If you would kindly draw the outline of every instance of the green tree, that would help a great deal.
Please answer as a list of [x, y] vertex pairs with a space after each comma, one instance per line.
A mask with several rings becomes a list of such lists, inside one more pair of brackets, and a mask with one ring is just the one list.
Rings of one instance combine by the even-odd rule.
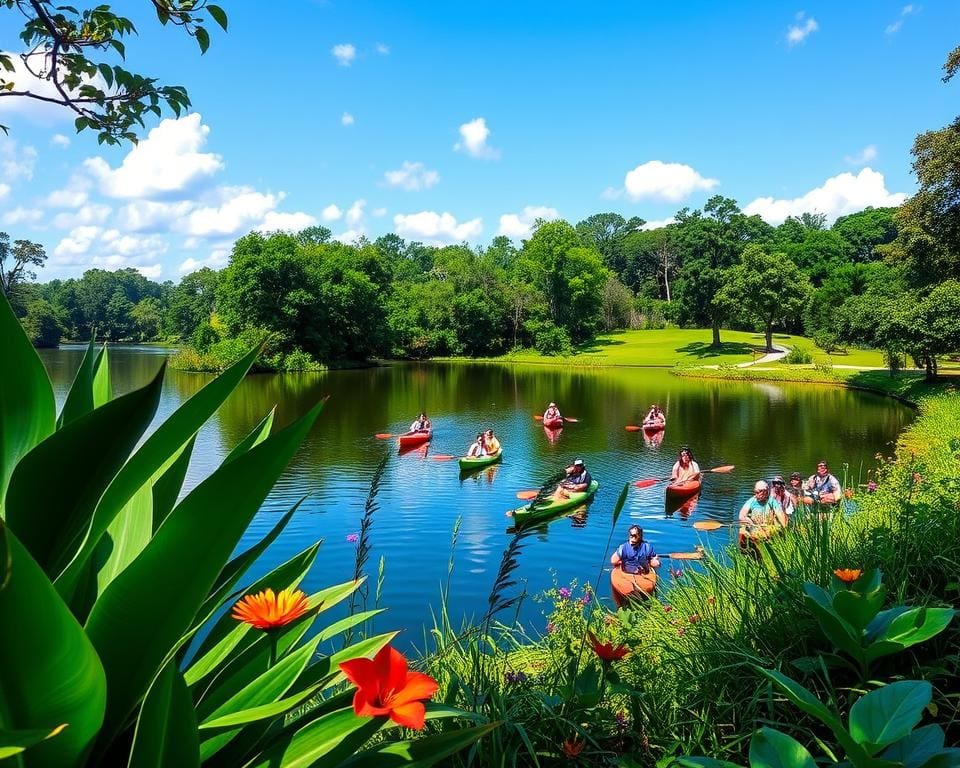
[[196, 328], [209, 321], [215, 310], [217, 289], [220, 281], [220, 273], [205, 267], [183, 277], [180, 283], [173, 288], [170, 293], [165, 321], [167, 332], [182, 339], [190, 338]]
[[809, 281], [794, 263], [780, 253], [769, 254], [762, 245], [750, 244], [744, 249], [741, 262], [725, 271], [723, 285], [715, 297], [715, 302], [724, 305], [729, 313], [741, 311], [758, 320], [764, 328], [767, 352], [775, 351], [772, 341], [773, 326], [776, 322], [795, 317], [801, 313], [808, 300], [811, 289]]
[[626, 259], [623, 249], [623, 240], [632, 232], [639, 231], [645, 221], [635, 216], [628, 220], [619, 214], [607, 212], [595, 214], [577, 223], [575, 229], [585, 244], [591, 247], [601, 255], [605, 266], [623, 279], [627, 266]]
[[156, 340], [163, 322], [163, 309], [159, 299], [149, 296], [142, 299], [130, 309], [130, 315], [131, 327], [137, 338], [141, 341]]
[[40, 348], [55, 348], [59, 345], [63, 332], [63, 326], [59, 313], [50, 303], [42, 298], [31, 303], [22, 322], [25, 332], [34, 346]]
[[15, 240], [12, 248], [9, 243], [9, 234], [0, 231], [0, 289], [8, 298], [15, 312], [20, 317], [26, 310], [27, 299], [24, 293], [24, 287], [29, 282], [35, 280], [36, 276], [31, 267], [42, 267], [47, 257], [41, 245], [22, 239]]
[[845, 240], [850, 245], [852, 260], [859, 262], [867, 262], [877, 259], [876, 246], [887, 245], [897, 237], [896, 208], [877, 208], [869, 207], [857, 213], [839, 217], [835, 222], [831, 229]]
[[634, 296], [631, 290], [620, 282], [617, 278], [611, 275], [607, 280], [603, 288], [602, 311], [603, 330], [609, 331], [620, 329], [629, 328], [631, 324], [634, 304]]
[[[0, 2], [0, 11], [19, 14], [24, 18], [20, 38], [26, 47], [19, 57], [22, 65], [31, 76], [48, 82], [54, 87], [55, 95], [30, 91], [32, 79], [18, 74], [11, 53], [0, 53], [0, 99], [19, 98], [56, 104], [76, 113], [75, 126], [78, 132], [87, 128], [97, 132], [99, 143], [117, 144], [124, 140], [137, 142], [136, 131], [144, 126], [144, 118], [151, 114], [160, 117], [162, 103], [178, 116], [191, 104], [184, 87], [160, 85], [156, 79], [131, 72], [107, 61], [113, 56], [125, 57], [124, 37], [137, 33], [131, 19], [114, 14], [109, 4], [80, 9], [46, 0]], [[227, 29], [227, 16], [220, 7], [202, 0], [150, 0], [161, 24], [178, 27], [196, 40], [203, 54], [211, 43], [204, 11], [223, 29]]]

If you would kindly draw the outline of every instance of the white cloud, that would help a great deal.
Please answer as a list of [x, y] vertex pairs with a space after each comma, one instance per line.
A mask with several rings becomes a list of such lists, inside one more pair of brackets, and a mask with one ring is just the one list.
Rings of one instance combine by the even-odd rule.
[[625, 174], [623, 191], [609, 188], [603, 193], [603, 197], [614, 198], [624, 193], [633, 201], [644, 199], [673, 203], [682, 201], [694, 192], [711, 190], [719, 184], [719, 180], [702, 177], [695, 169], [687, 165], [678, 163], [666, 163], [656, 160], [641, 164]]
[[175, 225], [177, 229], [191, 235], [199, 237], [239, 235], [259, 226], [283, 198], [283, 193], [277, 195], [261, 193], [245, 188], [233, 191], [235, 195], [218, 206], [202, 206], [195, 209]]
[[412, 191], [427, 189], [437, 184], [441, 180], [437, 171], [427, 169], [423, 163], [404, 161], [400, 169], [385, 172], [384, 177], [386, 186]]
[[805, 41], [808, 36], [819, 29], [819, 25], [815, 19], [811, 17], [807, 18], [804, 12], [800, 11], [796, 16], [796, 24], [789, 26], [786, 37], [787, 42], [790, 47], [794, 46]]
[[4, 199], [9, 193], [11, 189], [8, 184], [0, 183], [0, 199]]
[[347, 211], [345, 215], [345, 221], [348, 226], [355, 228], [362, 228], [364, 212], [363, 210], [366, 204], [365, 199], [360, 199], [355, 201], [351, 207]]
[[676, 219], [672, 217], [661, 220], [654, 220], [648, 221], [643, 225], [641, 226], [641, 230], [648, 231], [665, 227], [675, 223]]
[[860, 166], [871, 162], [877, 158], [877, 151], [876, 146], [871, 144], [862, 149], [858, 154], [851, 156], [845, 156], [845, 160], [848, 164]]
[[554, 220], [560, 217], [556, 209], [544, 206], [525, 206], [521, 213], [504, 214], [500, 216], [498, 234], [513, 238], [529, 238], [537, 219]]
[[142, 232], [161, 232], [170, 230], [176, 222], [190, 213], [197, 204], [192, 201], [182, 201], [170, 203], [146, 200], [136, 200], [125, 205], [118, 210], [117, 225], [127, 231]]
[[341, 124], [344, 126], [349, 126], [355, 124], [355, 119], [353, 115], [347, 112], [343, 112], [341, 119]]
[[790, 199], [758, 198], [745, 206], [744, 211], [747, 215], [758, 214], [770, 224], [780, 224], [789, 216], [798, 216], [805, 212], [826, 214], [828, 224], [833, 222], [837, 217], [861, 211], [867, 207], [893, 207], [901, 205], [908, 196], [904, 193], [892, 193], [886, 189], [883, 175], [869, 168], [864, 168], [857, 174], [843, 173], [828, 179], [823, 185], [810, 191], [798, 198]]
[[160, 263], [147, 266], [137, 266], [136, 269], [145, 277], [152, 280], [155, 280], [160, 277], [163, 272], [163, 267]]
[[295, 233], [312, 226], [318, 223], [316, 218], [303, 212], [289, 213], [270, 211], [265, 216], [263, 221], [256, 229], [262, 232], [274, 232], [279, 231]]
[[69, 146], [71, 142], [70, 138], [67, 135], [59, 134], [54, 134], [51, 138], [51, 144], [54, 146], [64, 148]]
[[[18, 114], [37, 122], [48, 124], [59, 121], [73, 120], [76, 116], [74, 112], [56, 104], [25, 97], [0, 99], [0, 114]], [[9, 61], [14, 65], [14, 73], [0, 72], [0, 79], [13, 84], [16, 90], [29, 92], [35, 95], [51, 99], [60, 99], [60, 94], [49, 80], [35, 77], [26, 67], [17, 52], [3, 51], [9, 55]], [[44, 69], [43, 53], [39, 53], [31, 57], [31, 67], [38, 71]], [[92, 82], [102, 89], [106, 86], [98, 74]]]
[[101, 234], [101, 228], [94, 226], [82, 226], [74, 229], [56, 245], [53, 251], [54, 261], [63, 264], [71, 264], [76, 263], [75, 257], [85, 255], [94, 241]]
[[462, 139], [454, 145], [454, 151], [463, 151], [473, 157], [488, 159], [495, 159], [500, 157], [500, 151], [488, 145], [487, 141], [491, 133], [484, 117], [479, 117], [461, 125], [458, 130]]
[[336, 204], [330, 204], [324, 208], [321, 214], [322, 220], [329, 222], [338, 220], [343, 216], [343, 212]]
[[28, 181], [32, 179], [38, 151], [32, 146], [25, 146], [21, 148], [15, 140], [7, 138], [0, 134], [0, 177], [8, 181], [23, 179]]
[[228, 249], [214, 249], [207, 258], [202, 259], [188, 258], [179, 265], [178, 270], [181, 273], [188, 273], [196, 271], [204, 267], [209, 267], [213, 269], [220, 269], [228, 263], [229, 253]]
[[383, 207], [373, 209], [372, 215], [377, 218], [384, 217], [387, 213], [387, 208]]
[[885, 32], [886, 35], [891, 36], [897, 33], [901, 28], [906, 18], [907, 17], [920, 11], [920, 7], [912, 4], [908, 4], [902, 8], [898, 19], [893, 22], [886, 27]]
[[356, 50], [355, 46], [349, 43], [335, 45], [331, 50], [331, 53], [341, 66], [349, 67], [356, 58]]
[[[36, 209], [30, 209], [20, 206], [15, 208], [4, 213], [1, 220], [4, 225], [8, 226], [20, 224], [36, 224], [42, 220], [43, 216], [43, 211]], [[5, 185], [0, 184], [0, 199], [4, 198], [4, 189]]]
[[78, 173], [73, 173], [64, 187], [50, 193], [45, 200], [45, 204], [50, 207], [61, 208], [76, 208], [82, 206], [88, 201], [91, 182], [88, 177]]
[[390, 51], [390, 47], [383, 43], [377, 43], [375, 49], [378, 54], [383, 55], [389, 55]]
[[122, 198], [140, 198], [186, 196], [224, 167], [220, 155], [198, 151], [206, 142], [210, 128], [201, 123], [202, 117], [198, 112], [179, 119], [165, 119], [126, 155], [120, 167], [112, 169], [102, 157], [88, 158], [83, 165], [99, 183], [102, 192], [107, 196]]
[[95, 203], [91, 203], [82, 206], [72, 213], [65, 212], [57, 214], [53, 220], [54, 226], [61, 229], [71, 229], [79, 226], [104, 223], [112, 211], [111, 206]]
[[409, 238], [414, 238], [432, 244], [438, 244], [457, 243], [472, 237], [477, 237], [482, 231], [482, 218], [476, 218], [459, 224], [452, 214], [445, 212], [441, 214], [433, 211], [424, 211], [413, 214], [396, 214], [393, 219], [397, 234]]

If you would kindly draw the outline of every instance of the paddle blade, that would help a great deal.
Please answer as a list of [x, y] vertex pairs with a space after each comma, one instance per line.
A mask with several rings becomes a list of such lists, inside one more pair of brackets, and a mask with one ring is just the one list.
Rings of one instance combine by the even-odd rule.
[[698, 521], [693, 524], [693, 529], [704, 531], [711, 531], [719, 529], [724, 525], [717, 521]]
[[543, 417], [542, 415], [534, 415], [534, 418], [539, 421], [542, 421]]
[[726, 465], [707, 470], [705, 471], [712, 473], [727, 473], [731, 472], [735, 469], [735, 465]]
[[681, 552], [669, 553], [668, 558], [676, 560], [699, 560], [703, 559], [703, 552], [698, 551], [694, 552]]
[[625, 430], [629, 432], [638, 432], [642, 430], [642, 427], [637, 425], [626, 425]]
[[437, 455], [432, 455], [431, 458], [436, 461], [448, 461], [453, 459], [457, 457], [451, 455], [447, 455], [439, 454]]
[[636, 481], [632, 484], [638, 488], [645, 488], [650, 487], [662, 481], [659, 480], [651, 478], [652, 479], [645, 479]]
[[564, 422], [576, 423], [580, 422], [578, 418], [568, 417], [563, 417]]
[[395, 435], [391, 433], [377, 433], [376, 435], [375, 433], [375, 438], [380, 439], [389, 439], [395, 437]]
[[531, 500], [536, 498], [538, 494], [538, 490], [524, 490], [517, 492], [516, 497], [522, 500]]

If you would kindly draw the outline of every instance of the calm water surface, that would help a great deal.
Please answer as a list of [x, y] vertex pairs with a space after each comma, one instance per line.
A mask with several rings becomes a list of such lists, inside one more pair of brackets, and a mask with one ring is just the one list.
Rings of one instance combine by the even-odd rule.
[[[382, 603], [390, 609], [378, 619], [377, 629], [405, 628], [401, 644], [422, 644], [422, 629], [446, 579], [455, 520], [461, 520], [450, 587], [452, 617], [481, 616], [509, 536], [505, 511], [518, 506], [516, 491], [536, 488], [551, 474], [581, 456], [602, 486], [586, 514], [555, 520], [527, 541], [516, 576], [530, 594], [571, 580], [592, 581], [607, 558], [613, 506], [625, 482], [668, 475], [680, 445], [690, 445], [702, 468], [735, 463], [734, 474], [708, 476], [693, 509], [665, 510], [662, 486], [630, 491], [613, 543], [624, 540], [628, 524], [638, 521], [660, 553], [725, 544], [731, 529], [705, 534], [691, 528], [698, 519], [732, 520], [756, 479], [798, 470], [809, 476], [820, 457], [826, 457], [841, 480], [845, 461], [855, 481], [865, 482], [877, 452], [886, 451], [913, 412], [892, 400], [864, 393], [820, 386], [687, 380], [660, 369], [566, 369], [540, 366], [399, 364], [383, 368], [315, 374], [249, 375], [199, 435], [186, 483], [190, 489], [211, 472], [228, 452], [276, 404], [276, 425], [288, 424], [326, 394], [331, 397], [316, 426], [247, 531], [242, 549], [264, 535], [303, 494], [312, 493], [252, 575], [257, 577], [320, 538], [324, 540], [316, 564], [302, 586], [308, 593], [352, 577], [355, 547], [346, 537], [358, 531], [372, 476], [381, 459], [388, 459], [372, 528], [369, 574], [373, 582], [381, 555], [386, 564]], [[147, 347], [116, 347], [109, 350], [115, 395], [145, 384], [161, 364], [165, 350]], [[504, 447], [504, 462], [470, 477], [461, 477], [456, 462], [435, 460], [436, 455], [463, 454], [480, 428], [494, 427]], [[434, 422], [434, 438], [427, 450], [398, 455], [395, 440], [376, 440], [375, 432], [403, 432], [423, 408]], [[164, 418], [211, 379], [210, 375], [168, 371], [157, 418]], [[82, 355], [82, 347], [41, 352], [61, 403]], [[653, 401], [665, 408], [669, 422], [660, 444], [647, 443], [642, 433], [625, 432], [624, 425], [638, 422]], [[580, 421], [551, 436], [533, 418], [551, 400]], [[520, 614], [542, 628], [541, 607], [527, 600]], [[601, 583], [600, 594], [608, 598], [608, 584]]]

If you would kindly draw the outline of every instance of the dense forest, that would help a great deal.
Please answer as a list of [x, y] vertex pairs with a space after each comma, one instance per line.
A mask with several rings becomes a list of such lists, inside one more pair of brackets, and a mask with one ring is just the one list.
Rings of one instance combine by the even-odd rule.
[[132, 269], [86, 271], [81, 278], [35, 283], [32, 270], [46, 259], [41, 246], [0, 233], [0, 271], [5, 289], [35, 344], [50, 347], [63, 338], [179, 342], [188, 345], [191, 366], [220, 368], [258, 340], [268, 335], [267, 367], [291, 370], [384, 357], [487, 356], [530, 347], [546, 354], [563, 354], [605, 330], [678, 326], [713, 328], [713, 344], [721, 344], [721, 327], [765, 331], [768, 348], [775, 330], [805, 334], [826, 350], [853, 344], [883, 349], [892, 367], [908, 355], [935, 376], [938, 357], [960, 348], [960, 118], [947, 128], [919, 135], [912, 151], [920, 190], [899, 208], [868, 209], [827, 222], [822, 214], [803, 214], [775, 227], [742, 212], [735, 200], [715, 195], [700, 210], [680, 209], [670, 225], [646, 230], [642, 219], [601, 212], [573, 225], [561, 220], [538, 222], [530, 238], [518, 245], [502, 236], [485, 245], [427, 246], [392, 234], [347, 245], [331, 240], [331, 231], [319, 226], [296, 233], [251, 233], [234, 243], [229, 265], [218, 272], [205, 268], [184, 277], [179, 284], [153, 282]]

